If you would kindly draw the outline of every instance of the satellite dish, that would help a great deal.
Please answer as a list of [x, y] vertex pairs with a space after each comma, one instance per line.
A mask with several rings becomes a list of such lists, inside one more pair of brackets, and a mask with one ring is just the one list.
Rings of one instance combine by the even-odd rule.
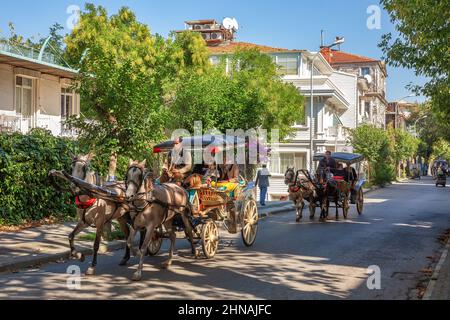
[[370, 85], [371, 84], [373, 80], [371, 75], [365, 75], [364, 77], [367, 81]]
[[239, 27], [237, 20], [234, 18], [230, 18], [228, 17], [224, 19], [222, 23], [225, 28], [229, 30], [233, 30], [236, 31], [240, 28]]

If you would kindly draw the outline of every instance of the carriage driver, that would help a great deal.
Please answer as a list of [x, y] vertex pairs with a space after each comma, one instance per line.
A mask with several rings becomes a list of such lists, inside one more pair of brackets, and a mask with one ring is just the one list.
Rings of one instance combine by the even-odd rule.
[[320, 160], [319, 164], [319, 168], [321, 168], [325, 169], [329, 168], [332, 173], [333, 173], [334, 170], [337, 169], [337, 164], [334, 158], [331, 157], [331, 151], [327, 151], [326, 150], [325, 157]]
[[182, 143], [183, 139], [182, 137], [179, 137], [174, 140], [174, 146], [168, 155], [167, 160], [164, 164], [163, 168], [163, 172], [169, 177], [171, 182], [181, 185], [184, 180], [190, 172], [192, 168], [192, 159], [190, 151], [183, 147]]

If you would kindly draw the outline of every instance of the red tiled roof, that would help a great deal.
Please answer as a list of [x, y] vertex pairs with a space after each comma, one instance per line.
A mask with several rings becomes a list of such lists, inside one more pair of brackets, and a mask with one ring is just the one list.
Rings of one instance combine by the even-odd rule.
[[303, 50], [294, 50], [279, 48], [272, 47], [250, 43], [244, 42], [233, 42], [235, 41], [216, 46], [209, 46], [208, 48], [211, 53], [220, 54], [231, 53], [235, 52], [238, 48], [247, 49], [256, 49], [261, 52], [267, 53], [280, 52], [300, 52]]
[[373, 62], [380, 62], [380, 60], [375, 59], [358, 55], [348, 53], [340, 51], [328, 49], [329, 48], [323, 48], [322, 47], [321, 52], [324, 57], [331, 65], [336, 64], [358, 63]]

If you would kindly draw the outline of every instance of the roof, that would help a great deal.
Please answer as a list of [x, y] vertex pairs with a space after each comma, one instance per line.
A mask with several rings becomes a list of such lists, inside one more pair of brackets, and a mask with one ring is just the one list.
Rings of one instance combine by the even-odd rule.
[[217, 23], [216, 20], [212, 19], [205, 19], [201, 20], [195, 20], [185, 21], [185, 23], [189, 25], [204, 24], [213, 24]]
[[[363, 161], [365, 157], [359, 154], [358, 154], [342, 152], [334, 152], [336, 153], [332, 153], [331, 157], [337, 161], [346, 163], [351, 164]], [[323, 154], [318, 154], [314, 156], [314, 161], [319, 161], [325, 157], [325, 155]]]
[[5, 51], [0, 49], [0, 63], [4, 63], [23, 68], [34, 70], [42, 73], [54, 75], [65, 78], [74, 79], [78, 72], [75, 70], [65, 67], [27, 57]]
[[304, 50], [293, 50], [273, 47], [261, 45], [245, 42], [238, 42], [232, 41], [234, 42], [229, 42], [222, 45], [216, 46], [212, 46], [208, 47], [209, 51], [214, 54], [222, 54], [231, 53], [235, 52], [238, 48], [245, 49], [256, 49], [261, 52], [265, 53], [288, 52], [304, 52]]
[[376, 62], [380, 62], [380, 60], [354, 54], [347, 53], [342, 51], [332, 50], [327, 48], [323, 48], [322, 47], [321, 52], [324, 57], [331, 65], [336, 64], [340, 64], [361, 63]]

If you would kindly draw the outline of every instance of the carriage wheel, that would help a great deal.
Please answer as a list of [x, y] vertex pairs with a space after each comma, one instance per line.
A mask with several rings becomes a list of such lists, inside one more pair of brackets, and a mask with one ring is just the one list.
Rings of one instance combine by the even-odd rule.
[[313, 219], [315, 215], [316, 207], [317, 206], [313, 203], [310, 203], [309, 205], [310, 219]]
[[246, 202], [244, 209], [243, 216], [243, 227], [241, 231], [242, 237], [244, 244], [248, 247], [252, 246], [256, 239], [258, 224], [259, 217], [256, 202], [253, 200], [249, 200], [251, 201]]
[[357, 199], [356, 203], [357, 209], [358, 214], [361, 215], [363, 213], [364, 201], [364, 195], [363, 190], [361, 187], [358, 191]]
[[147, 248], [148, 255], [153, 256], [157, 255], [159, 252], [161, 248], [163, 238], [161, 237], [162, 231], [162, 229], [161, 228], [157, 228], [155, 231], [153, 236], [149, 243], [148, 250]]
[[211, 220], [209, 220], [203, 225], [202, 232], [202, 246], [203, 252], [206, 258], [210, 259], [214, 257], [218, 249], [219, 239], [219, 231], [217, 226], [215, 222]]

